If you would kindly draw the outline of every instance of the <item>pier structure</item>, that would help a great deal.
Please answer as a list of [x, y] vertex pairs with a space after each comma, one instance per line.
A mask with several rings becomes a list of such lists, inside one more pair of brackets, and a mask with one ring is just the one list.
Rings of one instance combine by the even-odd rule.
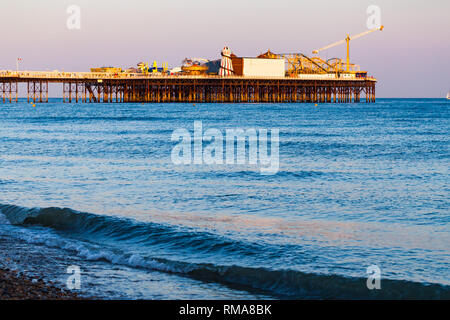
[[125, 73], [121, 74], [72, 72], [62, 72], [0, 71], [0, 102], [18, 102], [19, 83], [25, 83], [27, 88], [27, 102], [42, 103], [48, 102], [48, 90], [51, 83], [62, 84], [62, 101], [66, 103], [165, 103], [176, 102], [199, 103], [343, 103], [360, 102], [363, 95], [367, 103], [375, 102], [375, 89], [376, 79], [368, 77], [360, 78], [355, 77], [349, 78], [331, 75], [303, 75], [299, 77], [245, 77], [233, 76], [223, 77], [215, 75], [190, 76], [184, 75], [146, 75]]

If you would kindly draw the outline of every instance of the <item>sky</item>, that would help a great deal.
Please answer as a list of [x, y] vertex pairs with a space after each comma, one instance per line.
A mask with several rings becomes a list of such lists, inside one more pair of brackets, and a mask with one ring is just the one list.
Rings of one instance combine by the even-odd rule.
[[[450, 89], [450, 1], [446, 0], [352, 0], [317, 0], [313, 1], [279, 0], [110, 0], [0, 0], [0, 28], [2, 32], [0, 51], [0, 69], [15, 70], [17, 57], [22, 57], [20, 70], [46, 70], [89, 71], [90, 67], [111, 65], [127, 68], [143, 61], [168, 62], [170, 67], [179, 66], [185, 57], [219, 58], [221, 49], [227, 44], [237, 56], [255, 56], [269, 49], [275, 53], [296, 52], [312, 55], [312, 50], [367, 30], [367, 21], [370, 15], [366, 11], [370, 5], [377, 5], [380, 9], [381, 22], [386, 28], [350, 42], [350, 60], [378, 79], [377, 97], [415, 97], [420, 98], [443, 97]], [[70, 16], [66, 9], [73, 4], [80, 8], [80, 29], [69, 29], [66, 24]], [[323, 58], [346, 57], [345, 44], [322, 52]]]

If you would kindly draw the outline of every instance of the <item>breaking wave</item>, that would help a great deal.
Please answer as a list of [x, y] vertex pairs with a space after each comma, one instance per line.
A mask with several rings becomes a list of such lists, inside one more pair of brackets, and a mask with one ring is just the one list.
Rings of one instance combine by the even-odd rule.
[[[367, 290], [365, 278], [307, 273], [295, 270], [284, 270], [233, 265], [218, 265], [211, 263], [194, 263], [172, 260], [123, 250], [118, 247], [84, 241], [76, 241], [63, 235], [78, 235], [77, 239], [96, 237], [100, 239], [112, 239], [116, 242], [128, 242], [139, 243], [145, 246], [156, 244], [161, 248], [188, 247], [192, 250], [202, 251], [233, 251], [242, 255], [259, 253], [264, 250], [263, 245], [238, 241], [206, 232], [199, 232], [189, 228], [158, 224], [137, 222], [129, 219], [78, 212], [67, 208], [34, 208], [30, 209], [12, 205], [0, 205], [0, 216], [2, 212], [11, 224], [23, 227], [27, 231], [19, 234], [22, 240], [39, 245], [60, 248], [89, 261], [99, 261], [131, 267], [180, 275], [206, 282], [214, 282], [241, 289], [267, 293], [277, 298], [358, 299], [450, 299], [450, 287], [437, 284], [430, 284], [407, 281], [383, 279], [382, 290]], [[37, 226], [49, 228], [58, 232], [33, 233], [28, 226]]]

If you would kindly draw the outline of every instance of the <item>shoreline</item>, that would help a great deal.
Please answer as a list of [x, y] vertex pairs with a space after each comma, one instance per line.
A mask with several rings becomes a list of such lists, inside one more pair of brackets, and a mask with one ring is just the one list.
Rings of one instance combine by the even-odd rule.
[[77, 294], [63, 289], [50, 282], [46, 282], [40, 278], [34, 278], [21, 274], [17, 271], [6, 268], [0, 268], [0, 300], [86, 300], [86, 298], [82, 298]]

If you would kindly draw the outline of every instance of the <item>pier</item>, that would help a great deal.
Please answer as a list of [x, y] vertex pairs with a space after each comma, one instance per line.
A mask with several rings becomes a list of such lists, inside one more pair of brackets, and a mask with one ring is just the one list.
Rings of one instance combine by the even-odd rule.
[[361, 96], [368, 103], [375, 102], [375, 89], [376, 79], [369, 77], [347, 77], [337, 74], [330, 74], [322, 75], [314, 74], [295, 77], [259, 77], [202, 75], [198, 76], [186, 75], [150, 75], [126, 73], [114, 74], [108, 73], [78, 72], [14, 71], [0, 70], [0, 102], [7, 103], [17, 102], [19, 94], [19, 84], [24, 83], [27, 89], [27, 102], [42, 103], [48, 102], [49, 96], [49, 84], [62, 84], [62, 102], [67, 103], [174, 103], [178, 102], [189, 103], [342, 103], [361, 102]]

